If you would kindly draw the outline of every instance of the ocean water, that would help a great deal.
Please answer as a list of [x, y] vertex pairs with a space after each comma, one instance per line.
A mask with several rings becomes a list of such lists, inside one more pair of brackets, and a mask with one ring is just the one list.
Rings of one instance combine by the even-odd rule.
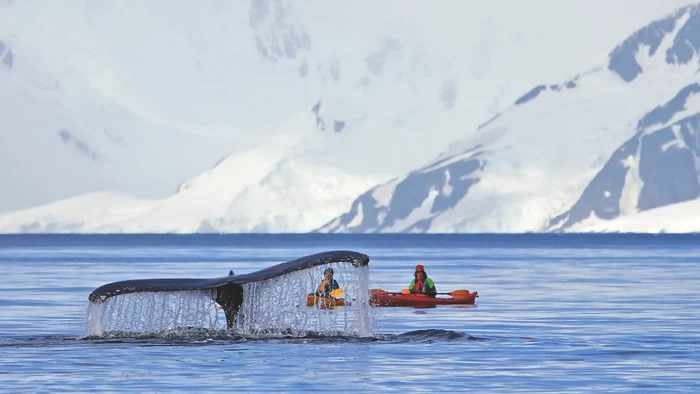
[[[700, 236], [696, 235], [520, 235], [131, 235], [87, 236], [65, 235], [0, 235], [0, 392], [339, 392], [440, 392], [561, 393], [622, 392], [637, 393], [700, 392]], [[127, 279], [189, 277], [210, 278], [254, 271], [309, 254], [333, 249], [348, 249], [369, 254], [369, 286], [397, 292], [409, 285], [415, 264], [423, 264], [441, 293], [463, 288], [480, 293], [475, 306], [439, 306], [435, 308], [372, 308], [371, 334], [240, 335], [226, 330], [221, 312], [215, 316], [221, 327], [143, 334], [137, 332], [85, 337], [89, 292], [105, 283]], [[353, 307], [323, 311], [323, 319], [343, 319]], [[275, 323], [274, 313], [265, 318]]]

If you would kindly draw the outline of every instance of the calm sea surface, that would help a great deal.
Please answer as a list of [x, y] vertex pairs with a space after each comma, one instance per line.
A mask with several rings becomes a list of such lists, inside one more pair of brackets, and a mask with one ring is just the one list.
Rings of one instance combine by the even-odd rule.
[[[324, 392], [426, 392], [637, 393], [700, 392], [700, 235], [522, 235], [314, 235], [0, 236], [0, 392]], [[315, 252], [345, 248], [368, 254], [370, 286], [397, 292], [409, 285], [415, 264], [423, 264], [441, 293], [461, 289], [480, 292], [474, 307], [442, 306], [434, 308], [374, 308], [371, 336], [310, 334], [302, 336], [248, 336], [227, 332], [224, 328], [144, 335], [137, 333], [84, 338], [89, 292], [106, 283], [125, 279], [191, 277], [209, 278], [251, 272]]]

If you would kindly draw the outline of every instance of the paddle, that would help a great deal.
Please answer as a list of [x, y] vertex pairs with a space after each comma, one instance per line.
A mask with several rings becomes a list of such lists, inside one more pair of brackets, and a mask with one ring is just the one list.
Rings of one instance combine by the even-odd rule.
[[438, 293], [436, 294], [449, 295], [455, 298], [465, 298], [469, 297], [471, 293], [467, 290], [457, 290], [447, 293]]

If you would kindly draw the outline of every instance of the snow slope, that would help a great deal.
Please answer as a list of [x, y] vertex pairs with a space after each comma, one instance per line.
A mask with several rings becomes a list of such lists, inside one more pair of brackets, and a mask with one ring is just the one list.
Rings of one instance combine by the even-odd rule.
[[305, 134], [312, 130], [313, 117], [308, 112], [291, 119], [266, 141], [242, 152], [227, 156], [209, 170], [181, 184], [176, 193], [162, 199], [137, 199], [130, 195], [99, 192], [66, 199], [38, 207], [0, 215], [0, 232], [7, 233], [43, 232], [138, 233], [248, 232], [274, 232], [307, 231], [317, 227], [334, 215], [363, 190], [376, 183], [376, 179], [344, 173], [335, 169], [310, 166], [301, 159], [286, 159], [304, 151]]
[[585, 223], [576, 224], [567, 230], [569, 232], [628, 233], [700, 233], [700, 215], [694, 215], [700, 211], [700, 198], [659, 207], [634, 214], [627, 215], [611, 220], [599, 221], [595, 224]]
[[244, 134], [235, 135], [233, 126], [204, 125], [196, 127], [153, 113], [136, 92], [127, 92], [121, 83], [112, 51], [93, 36], [85, 26], [73, 19], [84, 16], [74, 8], [88, 3], [78, 1], [63, 5], [54, 2], [35, 1], [31, 2], [4, 2], [0, 4], [0, 40], [4, 67], [0, 67], [0, 151], [0, 182], [3, 186], [0, 211], [36, 205], [86, 192], [101, 190], [119, 190], [140, 195], [168, 195], [182, 180], [203, 170], [225, 155], [239, 149], [244, 141]]
[[[615, 48], [606, 62], [566, 80], [539, 85], [522, 96], [509, 108], [481, 127], [474, 135], [454, 143], [430, 164], [385, 184], [374, 187], [354, 201], [349, 211], [319, 228], [319, 232], [519, 232], [556, 230], [585, 220], [591, 211], [603, 211], [615, 197], [618, 205], [631, 205], [623, 214], [698, 197], [697, 136], [697, 113], [700, 109], [695, 94], [699, 77], [700, 21], [700, 4], [679, 10], [642, 28]], [[634, 174], [615, 178], [605, 188], [593, 187], [597, 175], [606, 173], [607, 162], [619, 167], [622, 160], [632, 160], [623, 167], [634, 166], [636, 150], [631, 156], [615, 152], [627, 152], [630, 138], [643, 141], [642, 157], [636, 162], [643, 167], [642, 183], [635, 181]], [[647, 189], [646, 193], [633, 192], [635, 188]], [[666, 156], [648, 152], [671, 152]], [[606, 218], [618, 217], [618, 212]]]
[[348, 174], [334, 168], [322, 167], [295, 160], [283, 160], [277, 163], [277, 167], [258, 183], [252, 184], [231, 200], [225, 212], [215, 219], [204, 222], [200, 227], [199, 232], [271, 232], [275, 233], [286, 232], [308, 232], [318, 227], [339, 213], [358, 195], [372, 185], [376, 184], [379, 180], [370, 177]]
[[617, 218], [660, 207], [694, 199], [700, 196], [700, 83], [695, 82], [683, 88], [672, 99], [645, 115], [637, 124], [637, 133], [612, 154], [610, 158], [587, 186], [578, 199], [566, 212], [552, 220], [552, 229], [565, 230], [576, 228], [578, 224], [589, 224]]
[[[31, 207], [83, 193], [111, 190], [148, 199], [167, 197], [182, 180], [195, 176], [229, 153], [240, 152], [266, 140], [287, 117], [323, 102], [327, 127], [306, 159], [315, 165], [379, 177], [396, 176], [434, 157], [448, 142], [473, 130], [476, 123], [496, 112], [533, 82], [547, 78], [559, 79], [592, 58], [596, 58], [636, 26], [686, 1], [637, 0], [632, 13], [627, 2], [537, 0], [526, 4], [516, 0], [475, 3], [459, 1], [440, 3], [386, 1], [379, 4], [365, 0], [339, 4], [315, 0], [300, 2], [276, 0], [175, 2], [160, 0], [128, 4], [115, 0], [77, 0], [66, 3], [50, 0], [0, 1], [0, 162], [0, 212]], [[342, 131], [335, 133], [335, 124], [343, 124]]]

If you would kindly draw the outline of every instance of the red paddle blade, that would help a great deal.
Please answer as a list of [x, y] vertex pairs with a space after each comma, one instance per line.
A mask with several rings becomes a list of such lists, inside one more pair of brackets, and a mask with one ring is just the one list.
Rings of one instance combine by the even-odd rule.
[[448, 294], [455, 298], [465, 298], [469, 297], [471, 293], [470, 294], [469, 290], [456, 290], [451, 292]]

